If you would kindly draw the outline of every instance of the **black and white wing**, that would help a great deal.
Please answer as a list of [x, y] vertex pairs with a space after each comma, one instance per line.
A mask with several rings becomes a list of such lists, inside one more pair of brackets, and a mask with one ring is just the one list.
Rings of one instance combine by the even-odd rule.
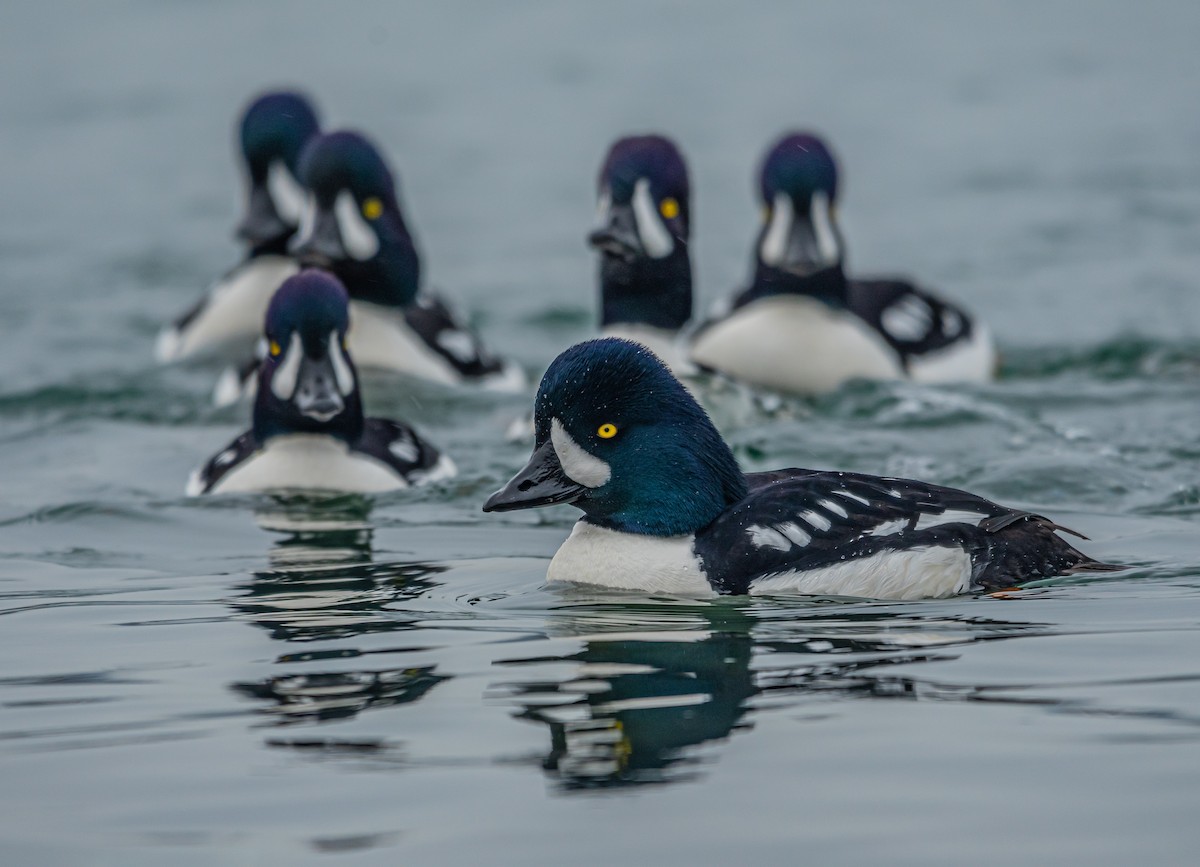
[[463, 377], [468, 379], [485, 377], [500, 373], [504, 370], [503, 362], [489, 354], [477, 337], [465, 326], [458, 322], [446, 304], [435, 295], [423, 293], [416, 302], [405, 307], [404, 312], [406, 323], [425, 343]]
[[241, 435], [209, 460], [206, 464], [194, 471], [188, 480], [186, 491], [187, 496], [197, 496], [211, 492], [223, 477], [258, 451], [261, 445], [250, 430]]
[[411, 484], [418, 484], [452, 476], [456, 472], [453, 463], [429, 442], [421, 437], [409, 426], [389, 419], [366, 418], [363, 435], [353, 448], [387, 465]]
[[983, 587], [1007, 586], [1094, 563], [1055, 534], [1061, 528], [1039, 515], [1013, 510], [967, 492], [911, 480], [846, 473], [788, 470], [748, 476], [751, 494], [698, 535], [695, 547], [709, 579], [721, 593], [744, 593], [757, 578], [818, 569], [885, 552], [930, 546], [959, 548], [970, 554], [972, 585]]
[[854, 280], [847, 283], [847, 302], [850, 309], [879, 332], [902, 359], [906, 367], [915, 359], [970, 339], [975, 327], [969, 315], [961, 309], [905, 281], [893, 280]]

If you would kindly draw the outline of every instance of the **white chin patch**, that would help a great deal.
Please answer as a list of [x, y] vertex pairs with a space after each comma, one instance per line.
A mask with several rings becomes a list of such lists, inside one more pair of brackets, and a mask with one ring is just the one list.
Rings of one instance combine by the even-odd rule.
[[819, 191], [812, 195], [810, 207], [810, 217], [817, 241], [818, 249], [824, 263], [831, 266], [840, 259], [840, 245], [832, 223], [831, 207], [827, 193]]
[[648, 179], [642, 178], [637, 181], [632, 202], [639, 238], [645, 251], [650, 258], [663, 258], [669, 255], [674, 248], [673, 238], [660, 217], [650, 192]]
[[348, 396], [354, 392], [354, 377], [351, 369], [342, 351], [340, 338], [338, 333], [335, 329], [329, 336], [329, 353], [338, 389], [343, 396]]
[[372, 258], [379, 250], [379, 241], [377, 235], [361, 215], [355, 198], [349, 191], [343, 190], [336, 197], [334, 209], [340, 235], [346, 252], [352, 257], [358, 260], [366, 260]]
[[556, 417], [551, 422], [551, 441], [564, 472], [571, 480], [588, 488], [597, 488], [607, 483], [611, 476], [611, 468], [609, 464], [591, 454], [575, 441]]
[[792, 202], [789, 196], [782, 192], [776, 193], [771, 209], [771, 221], [760, 245], [760, 258], [767, 266], [779, 267], [785, 260], [794, 214]]
[[304, 189], [281, 160], [275, 160], [268, 166], [267, 187], [277, 213], [285, 221], [292, 224], [299, 224], [306, 207], [307, 195]]
[[295, 392], [297, 379], [303, 352], [299, 335], [293, 332], [282, 361], [271, 380], [271, 391], [279, 400], [290, 401]]

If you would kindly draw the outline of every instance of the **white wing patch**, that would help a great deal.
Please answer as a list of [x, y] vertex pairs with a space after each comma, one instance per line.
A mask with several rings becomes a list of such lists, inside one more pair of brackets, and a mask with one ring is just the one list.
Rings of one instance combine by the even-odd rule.
[[823, 499], [819, 501], [819, 505], [826, 509], [843, 518], [848, 518], [848, 513], [844, 507], [837, 503], [829, 499]]
[[925, 301], [914, 295], [905, 295], [884, 311], [881, 316], [881, 325], [886, 332], [897, 340], [916, 342], [922, 339], [930, 332], [933, 312]]
[[797, 517], [817, 530], [822, 531], [829, 530], [833, 523], [825, 516], [811, 509], [801, 512]]
[[419, 452], [415, 443], [405, 435], [395, 440], [388, 445], [389, 452], [399, 460], [408, 463], [415, 462], [419, 456]]
[[476, 344], [472, 335], [464, 331], [451, 329], [439, 332], [436, 336], [436, 341], [440, 347], [456, 359], [465, 364], [471, 363], [477, 359], [478, 355]]
[[771, 548], [784, 552], [790, 551], [794, 547], [806, 547], [811, 541], [811, 535], [794, 522], [788, 522], [774, 526], [753, 525], [746, 528], [752, 545], [759, 548]]

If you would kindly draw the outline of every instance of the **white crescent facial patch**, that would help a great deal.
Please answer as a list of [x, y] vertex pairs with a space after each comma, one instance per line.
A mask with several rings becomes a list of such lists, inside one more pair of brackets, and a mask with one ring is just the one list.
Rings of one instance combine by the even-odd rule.
[[290, 244], [291, 249], [297, 248], [310, 239], [313, 233], [316, 221], [317, 205], [315, 195], [309, 193], [305, 197], [296, 232]]
[[819, 251], [823, 262], [828, 265], [836, 264], [840, 257], [840, 246], [837, 235], [832, 224], [831, 207], [828, 196], [824, 191], [818, 191], [812, 195], [810, 207], [810, 218], [813, 225]]
[[779, 266], [784, 262], [788, 246], [794, 214], [791, 198], [782, 191], [775, 195], [771, 208], [771, 221], [760, 245], [760, 257], [765, 264], [772, 266]]
[[281, 363], [271, 381], [271, 390], [274, 395], [281, 400], [288, 401], [293, 397], [296, 388], [298, 374], [303, 354], [299, 333], [293, 332]]
[[668, 256], [674, 248], [673, 238], [660, 217], [649, 188], [649, 181], [643, 177], [636, 182], [632, 202], [639, 238], [645, 251], [650, 258], [658, 259]]
[[336, 329], [330, 333], [329, 344], [329, 354], [334, 372], [337, 386], [342, 396], [349, 396], [354, 390], [354, 377], [351, 369], [343, 354], [341, 347], [341, 340]]
[[294, 177], [286, 165], [280, 160], [275, 160], [269, 165], [267, 179], [267, 188], [278, 215], [284, 220], [293, 224], [298, 224], [305, 211], [307, 195], [303, 187]]
[[551, 442], [565, 474], [575, 482], [589, 488], [597, 488], [607, 483], [611, 476], [611, 468], [608, 463], [594, 456], [575, 441], [556, 417], [551, 419]]
[[335, 201], [334, 211], [343, 245], [347, 253], [353, 258], [361, 261], [372, 258], [379, 251], [379, 242], [378, 237], [362, 216], [353, 194], [346, 190], [341, 190]]

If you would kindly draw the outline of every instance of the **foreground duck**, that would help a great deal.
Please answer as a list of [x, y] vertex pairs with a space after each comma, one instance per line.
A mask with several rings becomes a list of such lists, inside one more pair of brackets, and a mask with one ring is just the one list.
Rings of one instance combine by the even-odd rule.
[[272, 299], [266, 315], [265, 337], [269, 350], [260, 368], [252, 426], [193, 474], [186, 489], [189, 495], [286, 489], [332, 490], [371, 493], [397, 489], [452, 476], [456, 472], [452, 462], [405, 424], [381, 418], [364, 418], [356, 369], [345, 344], [349, 318], [347, 292], [334, 277], [310, 268], [286, 280]]
[[247, 182], [246, 211], [235, 233], [246, 246], [245, 258], [209, 289], [198, 303], [160, 333], [156, 345], [157, 359], [167, 363], [226, 348], [232, 355], [246, 354], [257, 339], [268, 303], [281, 282], [299, 269], [288, 250], [305, 206], [307, 194], [297, 179], [299, 159], [304, 146], [318, 133], [318, 116], [310, 103], [302, 94], [282, 91], [263, 94], [245, 109], [239, 125], [240, 152]]
[[1062, 528], [1043, 516], [1008, 508], [969, 493], [912, 480], [800, 469], [744, 474], [707, 415], [661, 361], [642, 345], [603, 337], [569, 348], [552, 363], [542, 380], [535, 402], [536, 444], [528, 465], [483, 505], [488, 512], [570, 503], [585, 512], [550, 563], [547, 579], [653, 592], [689, 594], [802, 593], [905, 599], [948, 596], [977, 589], [1003, 588], [1044, 576], [1119, 568], [1092, 560], [1057, 535]]
[[785, 136], [768, 151], [760, 173], [760, 190], [764, 219], [755, 250], [755, 270], [752, 285], [733, 299], [730, 312], [703, 325], [693, 337], [691, 357], [698, 364], [752, 384], [796, 394], [816, 394], [831, 391], [850, 379], [909, 379], [920, 382], [987, 381], [994, 376], [997, 360], [990, 332], [963, 310], [903, 280], [849, 280], [843, 270], [845, 247], [836, 216], [838, 169], [826, 144], [814, 135], [797, 133]]
[[692, 272], [688, 246], [690, 230], [690, 188], [686, 163], [676, 144], [660, 134], [620, 138], [609, 149], [598, 178], [598, 224], [587, 240], [599, 254], [599, 280], [601, 300], [600, 326], [603, 334], [627, 338], [648, 346], [676, 370], [685, 359], [678, 347], [678, 336], [692, 316]]

